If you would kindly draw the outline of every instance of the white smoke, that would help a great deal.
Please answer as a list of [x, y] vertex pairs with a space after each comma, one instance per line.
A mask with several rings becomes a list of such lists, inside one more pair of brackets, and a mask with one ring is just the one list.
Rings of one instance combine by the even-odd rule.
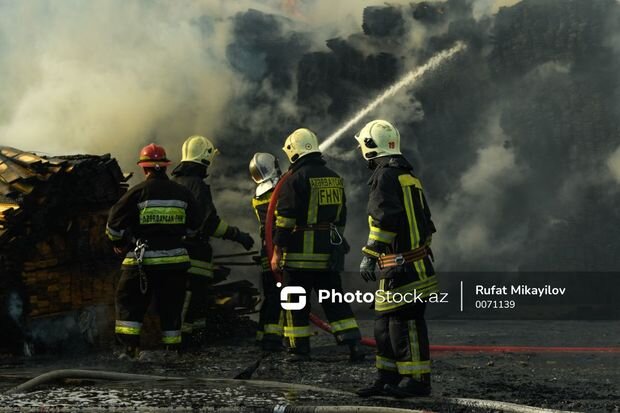
[[[499, 124], [499, 115], [496, 113], [489, 116], [489, 122], [485, 129], [481, 130], [481, 136], [486, 140], [481, 145], [474, 163], [469, 166], [460, 177], [458, 189], [451, 193], [442, 201], [435, 200], [431, 205], [434, 214], [433, 218], [440, 228], [437, 235], [433, 237], [433, 244], [442, 254], [442, 269], [459, 271], [465, 268], [454, 268], [452, 263], [465, 264], [476, 263], [499, 256], [518, 247], [526, 233], [526, 229], [517, 225], [505, 229], [500, 239], [495, 238], [495, 226], [502, 216], [502, 210], [498, 208], [499, 202], [505, 195], [507, 188], [523, 179], [524, 169], [517, 164], [513, 150], [505, 144], [507, 139]], [[514, 270], [517, 262], [503, 262], [504, 270]]]
[[[433, 41], [446, 34], [457, 19], [449, 10], [442, 23], [429, 24], [413, 18], [409, 0], [389, 2], [402, 7], [407, 40], [377, 39], [360, 33], [364, 6], [383, 4], [379, 1], [334, 2], [325, 0], [185, 1], [182, 7], [172, 2], [127, 2], [120, 0], [95, 2], [36, 0], [29, 2], [0, 2], [0, 143], [24, 149], [59, 154], [75, 152], [112, 153], [126, 170], [134, 169], [136, 153], [143, 144], [154, 141], [165, 145], [174, 161], [179, 159], [181, 142], [189, 135], [198, 133], [211, 137], [222, 152], [210, 172], [215, 202], [222, 217], [248, 231], [257, 227], [249, 205], [253, 187], [246, 170], [249, 151], [272, 151], [282, 160], [281, 144], [286, 135], [270, 134], [276, 124], [288, 132], [303, 126], [319, 131], [322, 139], [338, 127], [326, 112], [305, 110], [304, 103], [297, 100], [296, 75], [297, 61], [291, 63], [292, 86], [284, 91], [269, 78], [256, 82], [231, 66], [226, 48], [235, 41], [234, 16], [251, 8], [284, 16], [281, 37], [297, 32], [311, 40], [307, 52], [326, 51], [325, 40], [340, 36], [364, 55], [386, 51], [397, 57], [400, 76], [424, 63], [430, 52], [444, 47]], [[505, 137], [497, 114], [486, 116], [476, 113], [473, 119], [482, 119], [479, 129], [453, 138], [467, 141], [466, 153], [457, 153], [445, 142], [436, 143], [447, 159], [467, 160], [448, 172], [450, 182], [458, 183], [447, 198], [434, 196], [432, 184], [426, 189], [440, 231], [435, 238], [438, 264], [484, 261], [486, 253], [501, 255], [501, 251], [520, 251], [523, 225], [502, 232], [497, 229], [498, 204], [510, 197], [509, 189], [528, 172], [517, 152], [503, 141], [525, 142], [529, 136], [507, 129], [516, 136]], [[347, 232], [355, 252], [364, 241], [363, 214], [367, 192], [364, 167], [352, 137], [363, 122], [379, 116], [402, 126], [405, 153], [425, 182], [443, 173], [427, 165], [416, 165], [416, 156], [425, 162], [425, 153], [418, 154], [416, 145], [432, 145], [436, 142], [418, 142], [414, 123], [428, 113], [436, 116], [424, 125], [427, 138], [431, 127], [443, 131], [452, 122], [461, 122], [457, 113], [438, 118], [433, 96], [420, 97], [427, 109], [408, 92], [392, 96], [345, 132], [346, 138], [329, 149], [330, 166], [346, 176], [351, 224]], [[472, 3], [474, 16], [479, 21], [518, 0], [476, 0]], [[559, 73], [568, 77], [573, 68], [552, 58], [531, 76], [555, 79]], [[574, 182], [568, 177], [557, 189], [558, 198], [570, 200], [576, 198]], [[606, 160], [609, 173], [620, 183], [620, 148]], [[350, 88], [361, 106], [377, 95], [356, 85]], [[259, 69], [266, 56], [248, 58], [246, 70]], [[328, 96], [316, 98], [320, 108], [328, 107], [332, 102]], [[231, 124], [245, 127], [239, 136], [229, 130]], [[488, 26], [472, 28], [486, 39]], [[547, 212], [558, 204], [542, 198]], [[463, 107], [447, 104], [446, 111]], [[502, 99], [509, 100], [514, 93], [512, 89]], [[354, 264], [358, 256], [351, 254], [350, 263]], [[471, 64], [466, 62], [463, 71], [471, 70]], [[359, 107], [351, 107], [350, 116]]]
[[620, 184], [620, 146], [610, 155], [606, 162], [606, 165], [611, 175], [616, 182], [616, 183]]
[[[221, 115], [235, 89], [231, 84], [241, 85], [225, 64], [224, 48], [229, 41], [228, 25], [219, 13], [229, 13], [224, 4], [185, 3], [183, 7], [167, 2], [128, 2], [113, 0], [108, 2], [48, 1], [1, 3], [0, 10], [0, 51], [4, 58], [0, 62], [0, 73], [2, 80], [0, 131], [1, 143], [25, 149], [62, 154], [76, 152], [104, 153], [113, 152], [126, 165], [132, 165], [140, 145], [151, 140], [179, 145], [185, 137], [197, 131], [207, 134], [214, 133], [221, 125]], [[208, 23], [201, 22], [198, 18], [205, 15], [211, 16]]]
[[508, 7], [512, 6], [521, 0], [478, 0], [473, 3], [473, 13], [475, 18], [478, 19], [484, 16], [494, 15], [498, 12], [500, 8], [504, 7]]

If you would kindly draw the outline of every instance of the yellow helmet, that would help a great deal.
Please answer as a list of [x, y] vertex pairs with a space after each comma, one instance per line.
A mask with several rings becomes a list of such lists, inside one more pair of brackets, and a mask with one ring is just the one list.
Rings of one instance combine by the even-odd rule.
[[320, 153], [318, 139], [314, 132], [306, 128], [301, 128], [296, 130], [291, 134], [287, 138], [282, 149], [285, 152], [291, 163], [293, 163], [305, 155], [312, 153]]
[[390, 123], [381, 119], [368, 122], [355, 137], [361, 148], [363, 157], [367, 160], [385, 156], [401, 154], [400, 147], [400, 135], [398, 130]]
[[192, 162], [207, 166], [209, 166], [215, 156], [220, 152], [216, 149], [211, 141], [205, 137], [197, 135], [193, 135], [186, 139], [182, 147], [182, 162]]

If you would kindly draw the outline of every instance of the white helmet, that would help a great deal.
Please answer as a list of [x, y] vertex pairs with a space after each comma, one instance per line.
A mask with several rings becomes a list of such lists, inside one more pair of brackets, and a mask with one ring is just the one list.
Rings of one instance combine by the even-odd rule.
[[373, 120], [365, 125], [355, 137], [360, 146], [364, 158], [367, 160], [385, 156], [401, 154], [400, 147], [400, 135], [398, 130], [390, 123], [384, 120]]
[[281, 173], [277, 159], [274, 155], [267, 153], [256, 153], [251, 160], [249, 166], [250, 175], [257, 185], [255, 196], [259, 197], [273, 188], [274, 188], [280, 177]]
[[296, 130], [286, 138], [283, 149], [291, 163], [295, 162], [300, 158], [311, 153], [320, 153], [318, 139], [314, 132], [306, 128], [301, 128]]
[[197, 135], [193, 135], [186, 139], [182, 147], [182, 162], [190, 162], [197, 163], [202, 165], [209, 166], [215, 156], [220, 152], [216, 149], [211, 141], [205, 137]]

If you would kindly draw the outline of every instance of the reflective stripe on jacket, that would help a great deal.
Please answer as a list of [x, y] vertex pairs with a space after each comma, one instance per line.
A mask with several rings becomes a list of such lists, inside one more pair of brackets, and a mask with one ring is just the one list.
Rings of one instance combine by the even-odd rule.
[[[387, 244], [386, 254], [396, 254], [412, 250], [425, 245], [430, 245], [432, 234], [436, 231], [420, 180], [412, 174], [412, 166], [401, 156], [379, 158], [376, 160], [377, 166], [369, 181], [370, 193], [368, 205], [369, 239]], [[430, 256], [422, 260], [383, 270], [380, 276], [380, 291], [402, 294], [417, 291], [424, 298], [437, 290], [437, 281]], [[375, 308], [378, 312], [392, 311], [408, 304], [384, 299], [385, 293], [383, 298], [377, 297]]]
[[209, 185], [205, 183], [206, 171], [205, 167], [188, 162], [182, 162], [173, 172], [173, 181], [185, 186], [192, 193], [196, 200], [198, 205], [198, 214], [201, 222], [199, 230], [195, 235], [187, 237], [185, 245], [188, 251], [191, 261], [191, 266], [187, 273], [212, 278], [214, 274], [213, 255], [213, 251], [209, 241], [210, 237], [222, 238], [228, 228], [228, 224], [219, 217], [213, 201]]
[[273, 190], [271, 190], [256, 198], [256, 197], [252, 199], [252, 206], [257, 218], [260, 225], [259, 229], [261, 240], [262, 247], [260, 252], [261, 262], [261, 268], [263, 272], [267, 272], [271, 271], [270, 263], [266, 255], [265, 244], [265, 225], [267, 214], [269, 204]]
[[[197, 207], [195, 199], [187, 189], [169, 180], [165, 173], [159, 173], [148, 176], [145, 181], [131, 188], [110, 210], [106, 229], [106, 233], [115, 246], [125, 246], [129, 241], [128, 236], [138, 239], [146, 240], [148, 247], [144, 254], [143, 265], [147, 266], [164, 265], [171, 266], [175, 268], [187, 268], [189, 264], [189, 257], [181, 239], [189, 232], [197, 229], [200, 222], [197, 212]], [[129, 268], [138, 264], [132, 247], [131, 251], [126, 255], [122, 265]]]
[[330, 257], [334, 247], [330, 241], [330, 231], [323, 229], [312, 230], [312, 226], [317, 224], [325, 227], [331, 224], [337, 227], [342, 235], [346, 222], [346, 200], [343, 181], [341, 177], [326, 166], [320, 154], [310, 154], [303, 157], [290, 166], [291, 175], [282, 184], [276, 210], [276, 229], [273, 243], [283, 248], [283, 264], [286, 268], [298, 270], [312, 270], [325, 271], [330, 270]]

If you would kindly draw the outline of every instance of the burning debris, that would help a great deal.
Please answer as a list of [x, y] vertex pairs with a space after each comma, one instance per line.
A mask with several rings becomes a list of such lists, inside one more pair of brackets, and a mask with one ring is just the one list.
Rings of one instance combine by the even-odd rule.
[[13, 350], [20, 347], [22, 342], [33, 338], [26, 322], [28, 317], [41, 317], [59, 313], [76, 312], [95, 305], [112, 305], [117, 271], [116, 261], [111, 252], [104, 231], [108, 208], [125, 192], [130, 175], [123, 174], [116, 161], [110, 155], [96, 156], [85, 155], [49, 157], [6, 147], [0, 147], [0, 252], [0, 280], [3, 308], [3, 327], [13, 332], [9, 346]]

